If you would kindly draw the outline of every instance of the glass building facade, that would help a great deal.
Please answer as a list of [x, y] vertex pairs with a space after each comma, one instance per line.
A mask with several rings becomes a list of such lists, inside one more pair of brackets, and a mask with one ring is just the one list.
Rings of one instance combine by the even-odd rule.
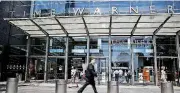
[[[180, 11], [180, 1], [109, 1], [88, 1], [69, 0], [65, 1], [34, 1], [31, 5], [31, 16], [33, 20], [29, 19], [25, 19], [28, 24], [16, 23], [10, 19], [10, 22], [18, 26], [26, 32], [27, 36], [26, 55], [26, 78], [49, 81], [55, 79], [63, 79], [70, 78], [72, 66], [83, 72], [84, 64], [89, 62], [92, 57], [96, 60], [95, 69], [98, 74], [97, 80], [99, 84], [105, 84], [109, 81], [115, 81], [114, 70], [123, 70], [123, 77], [120, 78], [121, 83], [126, 83], [125, 74], [128, 70], [132, 72], [132, 84], [145, 84], [143, 83], [151, 84], [155, 83], [157, 85], [160, 80], [162, 67], [165, 67], [169, 81], [179, 81], [179, 34], [167, 32], [154, 35], [162, 28], [166, 30], [169, 29], [178, 30], [179, 25], [174, 25], [171, 27], [165, 27], [169, 17], [165, 18], [161, 14], [178, 14]], [[32, 25], [28, 21], [35, 23], [42, 32], [38, 30]], [[63, 34], [59, 32], [53, 33], [58, 30], [67, 31], [66, 35], [60, 35]], [[50, 19], [55, 18], [61, 28], [59, 30], [55, 22]], [[76, 27], [83, 25], [82, 29], [87, 29], [85, 33]], [[78, 21], [81, 16], [84, 23]], [[122, 18], [112, 19], [117, 16], [122, 16]], [[156, 18], [156, 16], [150, 16], [158, 14], [161, 15]], [[148, 16], [149, 21], [146, 21], [146, 16]], [[102, 18], [101, 22], [95, 22]], [[132, 17], [139, 15], [136, 19]], [[71, 20], [67, 18], [78, 18]], [[133, 18], [128, 19], [128, 15]], [[93, 17], [88, 19], [86, 16]], [[168, 22], [169, 25], [174, 22]], [[47, 19], [46, 23], [43, 18]], [[160, 18], [164, 18], [161, 22]], [[43, 19], [38, 20], [38, 17]], [[114, 17], [108, 17], [106, 16], [113, 16]], [[150, 34], [151, 31], [154, 34]], [[26, 27], [31, 26], [33, 27]]]

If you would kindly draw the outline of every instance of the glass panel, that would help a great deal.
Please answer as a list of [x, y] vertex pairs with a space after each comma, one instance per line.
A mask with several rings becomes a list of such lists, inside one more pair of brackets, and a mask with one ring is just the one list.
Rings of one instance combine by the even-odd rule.
[[112, 16], [112, 22], [137, 22], [139, 16]]
[[157, 43], [157, 56], [177, 56], [176, 51], [175, 36], [158, 36], [156, 41]]
[[137, 26], [137, 28], [141, 27], [145, 28], [152, 27], [158, 27], [162, 24], [160, 23], [138, 23]]
[[110, 35], [131, 35], [131, 33], [128, 33], [125, 32], [121, 33], [113, 33]]
[[25, 25], [23, 26], [28, 25], [35, 25], [29, 20], [20, 20], [22, 21], [19, 20], [15, 21], [9, 21], [15, 25]]
[[[86, 37], [72, 37], [70, 38], [69, 39], [69, 67], [70, 65], [69, 70], [73, 71], [72, 70], [72, 69], [76, 70], [74, 69], [78, 70], [78, 74], [79, 74], [77, 77], [79, 80], [82, 76], [82, 73], [85, 73], [85, 68], [84, 68], [86, 64], [84, 63], [88, 61], [86, 61], [87, 56], [86, 58], [87, 41]], [[79, 77], [80, 75], [81, 77]]]
[[106, 23], [102, 24], [86, 24], [88, 29], [95, 28], [109, 28], [109, 23]]
[[84, 24], [63, 24], [64, 28], [67, 29], [84, 29], [84, 27], [85, 29]]
[[146, 36], [150, 35], [153, 35], [153, 33], [145, 32], [135, 32], [134, 35], [148, 35]]
[[113, 34], [114, 33], [131, 33], [132, 29], [111, 29], [111, 33]]
[[31, 49], [30, 54], [33, 55], [45, 55], [46, 47], [46, 38], [32, 38], [31, 43]]
[[153, 29], [137, 29], [136, 28], [135, 33], [141, 32], [144, 33], [152, 33], [157, 29], [155, 28]]
[[28, 34], [32, 35], [39, 34], [37, 35], [41, 35], [45, 34], [41, 31], [26, 31]]
[[[22, 80], [26, 79], [24, 78], [25, 76], [25, 71], [26, 67], [25, 69], [26, 63], [25, 51], [16, 50], [14, 49], [15, 50], [14, 52], [15, 55], [13, 55], [15, 56], [11, 55], [8, 57], [8, 61], [5, 62], [7, 63], [2, 65], [5, 67], [1, 67], [6, 71], [5, 73], [1, 73], [1, 75], [4, 75], [6, 77], [17, 77], [17, 75], [22, 76], [18, 78], [22, 78], [20, 79]], [[17, 54], [19, 53], [21, 53], [19, 52], [24, 53], [24, 54], [25, 55], [21, 56], [23, 54]], [[15, 54], [15, 51], [18, 53]], [[11, 50], [11, 54], [13, 53]]]
[[19, 27], [23, 30], [38, 30], [40, 29], [36, 26], [17, 26]]
[[180, 27], [180, 23], [174, 22], [176, 23], [166, 23], [162, 26], [165, 27]]
[[172, 31], [172, 33], [168, 32], [159, 33], [161, 32], [157, 33], [157, 35], [176, 35], [176, 32], [173, 33]]
[[68, 29], [67, 32], [71, 34], [72, 33], [78, 33], [76, 34], [80, 33], [81, 34], [86, 33], [85, 29]]
[[97, 16], [95, 17], [84, 17], [86, 23], [97, 23], [110, 22], [110, 17], [109, 16], [99, 17], [101, 16]]
[[43, 37], [47, 35], [45, 35], [29, 35], [32, 37]]
[[163, 69], [166, 72], [167, 76], [167, 81], [175, 81], [175, 78], [177, 74], [176, 75], [177, 67], [177, 56], [175, 36], [158, 36], [156, 40], [157, 44], [156, 43], [157, 47], [157, 54], [158, 60], [157, 58], [158, 64], [158, 70], [160, 73]]
[[78, 36], [76, 37], [83, 36], [87, 36], [87, 34], [69, 34], [69, 36]]
[[180, 28], [164, 28], [160, 29], [159, 33], [161, 33], [166, 32], [164, 33], [171, 32], [169, 33], [173, 32], [171, 33], [175, 32], [174, 33], [180, 30]]
[[54, 34], [55, 35], [60, 34], [64, 34], [63, 30], [47, 30], [49, 31], [45, 31], [49, 34]]
[[101, 33], [101, 34], [96, 33], [98, 34], [94, 33], [90, 33], [90, 36], [105, 36], [110, 35], [108, 33], [104, 34]]
[[109, 29], [89, 29], [89, 33], [109, 33]]
[[[125, 37], [127, 36], [113, 36], [112, 39], [111, 44], [112, 42], [112, 63], [111, 63], [113, 73], [112, 71], [112, 80], [114, 81], [119, 80], [121, 83], [122, 84], [126, 82], [126, 79], [125, 72], [127, 72], [131, 65], [130, 54], [130, 47], [131, 49], [130, 42], [130, 38], [129, 36]], [[120, 74], [117, 74], [118, 73]]]
[[133, 28], [135, 25], [135, 23], [112, 23], [112, 28]]
[[133, 56], [134, 68], [135, 84], [153, 84], [154, 80], [154, 70], [153, 65], [154, 67], [153, 49], [152, 36], [133, 36], [132, 45]]
[[27, 47], [26, 45], [10, 45], [10, 55], [14, 55], [25, 56], [26, 55], [26, 51]]
[[62, 28], [58, 25], [41, 25], [40, 28], [41, 26], [44, 30], [49, 29], [60, 29]]
[[142, 16], [139, 22], [164, 22], [165, 20], [168, 16], [166, 15], [167, 16], [164, 15], [162, 16]]
[[74, 18], [72, 17], [73, 18], [69, 17], [65, 18], [67, 17], [62, 18], [64, 17], [60, 18], [57, 19], [61, 22], [59, 23], [82, 23], [83, 25], [83, 21], [81, 17], [76, 17]]
[[55, 19], [47, 18], [36, 18], [38, 19], [33, 19], [36, 23], [40, 25], [42, 24], [46, 25], [44, 24], [56, 24], [57, 25], [58, 24], [56, 20]]
[[30, 58], [29, 61], [29, 68], [28, 66], [29, 72], [29, 78], [33, 80], [43, 80], [44, 79], [44, 75], [45, 63], [45, 58]]
[[[64, 74], [65, 70], [65, 60], [62, 58], [49, 58], [48, 63], [48, 81], [53, 81], [55, 79], [64, 79], [65, 73]], [[70, 71], [71, 70], [67, 71], [70, 72]], [[70, 73], [69, 76], [70, 78]], [[69, 67], [70, 69], [70, 66]]]
[[179, 16], [178, 15], [174, 15], [166, 22], [179, 22], [180, 20]]
[[49, 55], [52, 56], [65, 56], [65, 49], [66, 49], [65, 45], [66, 41], [65, 43], [65, 38], [63, 37], [54, 37], [50, 39], [50, 48]]

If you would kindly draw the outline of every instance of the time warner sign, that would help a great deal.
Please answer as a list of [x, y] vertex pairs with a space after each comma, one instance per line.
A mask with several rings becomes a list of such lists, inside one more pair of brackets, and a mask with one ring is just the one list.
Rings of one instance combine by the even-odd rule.
[[[44, 9], [49, 9], [53, 10], [49, 13], [52, 15], [61, 15], [65, 14], [78, 15], [109, 15], [114, 14], [112, 15], [125, 14], [146, 14], [165, 13], [173, 13], [175, 14], [180, 13], [180, 1], [157, 1], [153, 0], [155, 1], [120, 1], [98, 2], [81, 1], [67, 2], [56, 1], [50, 2], [50, 0], [48, 4], [48, 2], [38, 1], [35, 2], [34, 14], [38, 15], [42, 15], [43, 14], [42, 11]], [[41, 5], [42, 3], [43, 5], [43, 6]], [[44, 7], [45, 6], [47, 7]]]

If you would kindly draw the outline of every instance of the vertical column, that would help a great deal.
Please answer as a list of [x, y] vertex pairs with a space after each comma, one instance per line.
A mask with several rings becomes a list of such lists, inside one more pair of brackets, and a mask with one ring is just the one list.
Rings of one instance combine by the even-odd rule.
[[111, 36], [109, 36], [109, 72], [108, 70], [109, 76], [109, 81], [111, 81], [111, 73], [112, 71], [111, 72], [112, 66], [111, 68], [112, 56], [111, 46], [112, 48], [111, 41]]
[[112, 55], [111, 46], [112, 48], [111, 40], [111, 36], [109, 34], [109, 42], [108, 40], [109, 46], [109, 52], [108, 65], [108, 78], [107, 89], [107, 93], [110, 93], [111, 91], [111, 83], [112, 77], [111, 79], [111, 74], [112, 70], [111, 72], [112, 68], [111, 65], [112, 59]]
[[131, 76], [132, 74], [131, 78], [132, 76], [131, 83], [133, 86], [134, 84], [134, 57], [133, 46], [132, 47], [133, 42], [132, 44], [133, 40], [132, 42], [133, 38], [131, 35], [130, 40], [130, 46], [131, 60]]
[[25, 82], [29, 81], [28, 80], [29, 72], [28, 67], [29, 61], [30, 51], [30, 47], [31, 39], [29, 35], [27, 36], [27, 40], [26, 53], [26, 63], [25, 76]]
[[66, 45], [65, 58], [65, 79], [67, 83], [68, 80], [68, 61], [69, 47], [69, 37], [67, 35], [66, 40]]
[[154, 55], [154, 69], [155, 83], [156, 87], [158, 84], [158, 78], [157, 65], [157, 52], [156, 41], [156, 37], [157, 36], [153, 35], [153, 41]]
[[90, 57], [89, 59], [90, 53], [90, 38], [91, 37], [87, 36], [87, 66], [89, 63], [89, 61]]
[[45, 60], [45, 64], [44, 77], [44, 82], [47, 82], [47, 77], [48, 73], [47, 69], [48, 61], [49, 47], [49, 41], [50, 43], [49, 35], [46, 40], [46, 49]]
[[30, 16], [31, 18], [35, 17], [34, 14], [34, 9], [35, 1], [33, 0], [31, 0], [31, 5], [30, 12]]
[[179, 33], [180, 32], [176, 33], [176, 49], [178, 58], [177, 59], [177, 65], [178, 69], [177, 67], [178, 74], [177, 78], [178, 76], [178, 86], [179, 84], [179, 74], [180, 68], [179, 70], [180, 65], [179, 67], [180, 58], [180, 54], [179, 43]]

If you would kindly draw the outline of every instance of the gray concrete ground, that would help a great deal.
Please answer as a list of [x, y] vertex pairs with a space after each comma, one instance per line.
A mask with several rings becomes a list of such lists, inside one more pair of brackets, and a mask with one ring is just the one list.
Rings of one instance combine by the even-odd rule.
[[[29, 83], [23, 84], [25, 83], [20, 83], [18, 89], [18, 93], [55, 93], [55, 84], [51, 83], [52, 84], [42, 83], [31, 83], [27, 84]], [[118, 88], [120, 88], [120, 93], [161, 93], [160, 88], [156, 86], [148, 85], [150, 86], [141, 86], [143, 85], [131, 86], [122, 85]], [[104, 85], [98, 85], [97, 88], [98, 92], [101, 93], [107, 93], [107, 87]], [[77, 90], [80, 88], [68, 88], [67, 91], [67, 93], [77, 93]], [[94, 93], [91, 87], [92, 86], [88, 86], [83, 93]], [[1, 84], [0, 93], [5, 93], [5, 85]], [[174, 87], [175, 93], [180, 93], [180, 87]], [[81, 84], [80, 87], [82, 86]]]

